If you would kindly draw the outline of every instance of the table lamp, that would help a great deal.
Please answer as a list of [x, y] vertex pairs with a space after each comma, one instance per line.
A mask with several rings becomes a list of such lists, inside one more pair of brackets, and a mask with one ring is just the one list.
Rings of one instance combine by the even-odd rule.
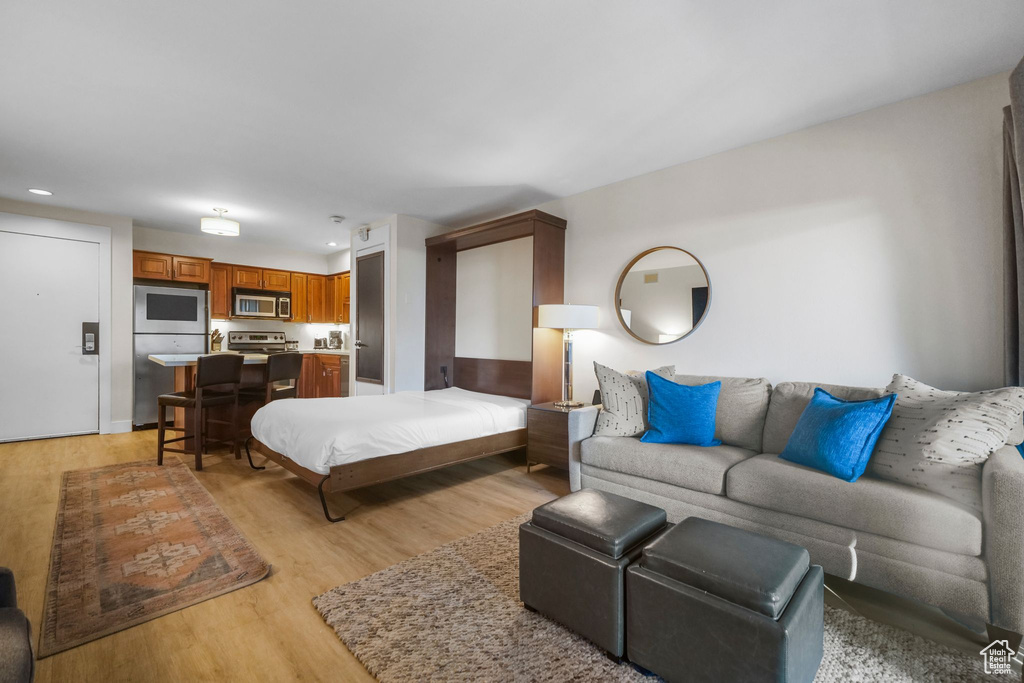
[[538, 321], [537, 326], [541, 328], [563, 329], [563, 377], [562, 400], [555, 403], [556, 407], [567, 408], [579, 407], [584, 404], [572, 400], [572, 331], [578, 329], [595, 329], [598, 325], [598, 307], [590, 305], [556, 304], [543, 304], [538, 306]]

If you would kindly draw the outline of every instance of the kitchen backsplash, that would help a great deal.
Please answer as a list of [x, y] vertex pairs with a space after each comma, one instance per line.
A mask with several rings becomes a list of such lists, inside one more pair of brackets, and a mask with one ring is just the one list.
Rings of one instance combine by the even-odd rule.
[[211, 320], [210, 325], [210, 330], [217, 329], [225, 336], [224, 349], [227, 350], [226, 339], [228, 331], [261, 331], [284, 332], [287, 340], [298, 340], [300, 349], [312, 349], [314, 344], [314, 337], [327, 337], [330, 330], [350, 331], [348, 324], [324, 324], [290, 323], [274, 320], [234, 320], [230, 321], [220, 320]]

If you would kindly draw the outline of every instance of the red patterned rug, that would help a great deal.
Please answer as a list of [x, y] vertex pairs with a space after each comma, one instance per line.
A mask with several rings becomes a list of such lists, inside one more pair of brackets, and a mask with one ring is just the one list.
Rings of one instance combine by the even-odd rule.
[[172, 456], [162, 468], [149, 461], [70, 471], [63, 473], [51, 558], [38, 656], [45, 657], [257, 582], [268, 574], [269, 566], [227, 518], [187, 466]]

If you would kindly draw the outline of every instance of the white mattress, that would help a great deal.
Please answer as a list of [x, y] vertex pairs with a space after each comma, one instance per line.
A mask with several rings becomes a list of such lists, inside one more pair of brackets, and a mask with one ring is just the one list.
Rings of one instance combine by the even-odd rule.
[[262, 407], [253, 416], [251, 427], [253, 436], [268, 447], [308, 469], [326, 475], [333, 466], [526, 428], [527, 400], [449, 388], [426, 392], [400, 392], [395, 394], [334, 398], [276, 400]]

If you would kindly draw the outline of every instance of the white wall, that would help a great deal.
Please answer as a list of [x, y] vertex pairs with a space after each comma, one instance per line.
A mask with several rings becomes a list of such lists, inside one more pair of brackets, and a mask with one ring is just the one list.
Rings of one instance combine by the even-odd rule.
[[331, 274], [340, 272], [349, 271], [351, 267], [351, 249], [344, 249], [327, 256], [327, 272]]
[[0, 212], [32, 216], [73, 223], [110, 227], [111, 235], [111, 381], [110, 414], [112, 431], [127, 431], [131, 429], [133, 402], [133, 348], [132, 331], [133, 325], [132, 252], [132, 220], [127, 217], [75, 210], [39, 203], [0, 198]]
[[449, 228], [413, 217], [399, 214], [392, 219], [393, 269], [393, 286], [391, 292], [393, 333], [391, 339], [393, 370], [392, 391], [422, 391], [424, 387], [425, 329], [426, 238], [446, 232]]
[[210, 258], [221, 262], [319, 274], [337, 272], [328, 270], [328, 256], [314, 253], [290, 250], [256, 243], [243, 242], [235, 238], [201, 233], [197, 225], [194, 234], [134, 226], [134, 249]]
[[456, 357], [530, 361], [532, 357], [533, 238], [528, 237], [469, 250], [457, 253], [456, 296]]
[[[566, 301], [601, 305], [601, 329], [576, 332], [576, 394], [587, 397], [597, 385], [590, 367], [594, 360], [622, 369], [643, 369], [674, 362], [680, 372], [767, 377], [772, 381], [802, 380], [883, 386], [898, 371], [943, 388], [972, 390], [1000, 385], [1002, 372], [1002, 242], [1001, 225], [1002, 107], [1008, 103], [1007, 74], [1001, 74], [544, 204], [537, 208], [567, 218]], [[678, 343], [656, 347], [635, 342], [621, 329], [611, 305], [620, 269], [638, 252], [662, 244], [684, 247], [704, 262], [712, 284], [709, 316], [694, 334]]]

